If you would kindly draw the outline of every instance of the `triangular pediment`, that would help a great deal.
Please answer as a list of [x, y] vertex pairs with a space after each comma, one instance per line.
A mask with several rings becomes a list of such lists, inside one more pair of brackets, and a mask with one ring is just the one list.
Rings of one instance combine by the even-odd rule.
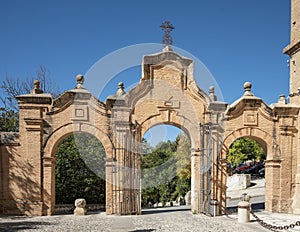
[[271, 108], [260, 98], [253, 95], [250, 96], [244, 95], [229, 106], [226, 112], [226, 115], [229, 120], [241, 116], [245, 111], [249, 111], [249, 110], [258, 112], [263, 116], [271, 120], [274, 118], [274, 114]]

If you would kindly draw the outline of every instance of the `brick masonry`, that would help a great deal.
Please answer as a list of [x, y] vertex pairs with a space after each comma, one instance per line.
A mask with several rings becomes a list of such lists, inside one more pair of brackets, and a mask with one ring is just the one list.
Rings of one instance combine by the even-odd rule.
[[[259, 142], [267, 154], [266, 167], [266, 210], [273, 212], [300, 213], [300, 136], [299, 132], [300, 122], [299, 118], [300, 96], [298, 89], [300, 85], [300, 52], [300, 3], [296, 0], [292, 0], [291, 35], [291, 44], [283, 51], [290, 56], [290, 103], [286, 103], [285, 97], [281, 96], [278, 102], [269, 106], [251, 92], [251, 83], [245, 83], [243, 95], [231, 105], [217, 101], [212, 88], [208, 95], [196, 85], [193, 75], [193, 60], [182, 57], [169, 48], [155, 55], [148, 55], [143, 58], [143, 73], [140, 83], [128, 93], [124, 93], [121, 84], [116, 95], [110, 96], [104, 104], [90, 94], [83, 86], [83, 76], [77, 76], [77, 87], [66, 92], [57, 99], [36, 89], [29, 94], [17, 97], [20, 111], [20, 132], [16, 134], [1, 133], [0, 162], [1, 171], [0, 186], [0, 214], [50, 215], [53, 213], [55, 205], [55, 153], [62, 140], [73, 133], [82, 132], [92, 134], [103, 144], [106, 154], [106, 213], [124, 215], [141, 214], [140, 184], [141, 140], [146, 131], [157, 124], [170, 124], [182, 129], [190, 138], [192, 146], [191, 153], [192, 182], [191, 201], [192, 211], [197, 213], [206, 212], [211, 198], [219, 202], [219, 213], [225, 213], [226, 203], [226, 155], [229, 147], [236, 138], [249, 137]], [[212, 152], [207, 154], [208, 147], [213, 147]], [[204, 195], [208, 190], [212, 190], [210, 195]]]

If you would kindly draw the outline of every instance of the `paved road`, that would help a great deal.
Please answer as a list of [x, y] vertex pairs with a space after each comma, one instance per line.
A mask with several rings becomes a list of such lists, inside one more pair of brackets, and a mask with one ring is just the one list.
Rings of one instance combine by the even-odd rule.
[[[251, 197], [251, 204], [261, 204], [265, 202], [265, 196], [255, 196]], [[231, 200], [227, 200], [226, 206], [229, 207], [237, 207], [238, 203], [242, 200], [240, 199], [229, 199]]]
[[63, 232], [72, 231], [92, 231], [127, 232], [140, 232], [161, 231], [165, 232], [170, 231], [174, 232], [191, 231], [195, 231], [207, 232], [211, 231], [222, 232], [232, 232], [236, 231], [241, 232], [261, 232], [266, 231], [256, 223], [245, 224], [238, 224], [236, 220], [225, 216], [216, 217], [214, 218], [203, 215], [193, 215], [190, 211], [188, 207], [182, 206], [180, 207], [170, 207], [146, 210], [139, 216], [106, 216], [105, 213], [100, 213], [90, 214], [86, 216], [63, 215], [57, 216], [49, 216], [29, 218], [21, 217], [14, 217], [0, 218], [0, 231], [10, 231], [14, 232], [18, 231], [32, 231], [36, 232], [47, 231]]

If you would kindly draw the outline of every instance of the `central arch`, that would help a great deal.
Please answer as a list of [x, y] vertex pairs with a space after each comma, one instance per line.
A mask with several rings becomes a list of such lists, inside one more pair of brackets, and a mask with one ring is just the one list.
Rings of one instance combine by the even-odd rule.
[[190, 139], [191, 143], [191, 147], [194, 147], [195, 145], [194, 139], [190, 133], [186, 126], [180, 124], [180, 121], [177, 116], [176, 119], [178, 120], [170, 121], [160, 121], [160, 117], [152, 117], [152, 118], [146, 121], [141, 124], [142, 129], [141, 132], [141, 137], [143, 137], [146, 133], [148, 131], [152, 128], [159, 125], [170, 125], [182, 130]]
[[[218, 137], [220, 126], [215, 126], [211, 129], [211, 122], [218, 124], [220, 121], [225, 110], [225, 103], [219, 102], [215, 104], [213, 102], [217, 100], [212, 87], [209, 96], [197, 86], [193, 74], [193, 60], [182, 57], [171, 50], [164, 50], [163, 52], [143, 57], [143, 75], [139, 84], [127, 93], [119, 94], [121, 91], [107, 99], [107, 104], [111, 110], [112, 114], [112, 125], [114, 137], [114, 143], [116, 146], [116, 161], [121, 170], [114, 175], [121, 188], [116, 189], [117, 202], [117, 214], [125, 214], [140, 213], [140, 207], [135, 207], [137, 205], [141, 205], [140, 198], [131, 196], [139, 196], [140, 187], [139, 183], [140, 177], [140, 155], [137, 149], [131, 149], [138, 147], [145, 132], [156, 125], [163, 124], [171, 125], [181, 129], [189, 136], [191, 143], [191, 171], [192, 175], [191, 188], [191, 209], [193, 213], [209, 213], [210, 201], [211, 201], [210, 178], [212, 170], [212, 156], [216, 156], [218, 140], [210, 150], [208, 144], [207, 128], [214, 130], [213, 136]], [[130, 182], [127, 178], [131, 176], [135, 177]], [[132, 190], [122, 186], [128, 186], [132, 186]], [[131, 210], [129, 206], [133, 206], [136, 210]], [[129, 166], [129, 171], [125, 168]]]
[[191, 143], [190, 157], [191, 161], [191, 211], [194, 212], [198, 212], [199, 206], [199, 197], [198, 199], [199, 193], [197, 187], [199, 184], [198, 179], [199, 181], [199, 176], [197, 176], [198, 170], [197, 171], [198, 166], [196, 162], [197, 162], [194, 155], [195, 147], [195, 139], [196, 135], [193, 135], [189, 129], [187, 127], [180, 124], [180, 119], [179, 119], [175, 117], [175, 120], [171, 121], [161, 121], [160, 122], [159, 117], [151, 117], [151, 119], [149, 119], [143, 123], [142, 122], [141, 138], [143, 138], [147, 131], [156, 126], [163, 125], [168, 125], [173, 126], [183, 131], [188, 137]]
[[[141, 187], [142, 197], [142, 207], [150, 207], [161, 206], [157, 203], [168, 206], [175, 206], [178, 202], [179, 197], [185, 197], [187, 193], [191, 194], [191, 176], [190, 137], [181, 129], [169, 124], [159, 124], [150, 128], [143, 136], [142, 170], [141, 168], [142, 176], [142, 183]], [[190, 199], [189, 197], [187, 204], [191, 205]], [[176, 199], [177, 203], [173, 203]], [[184, 201], [180, 201], [182, 205]], [[169, 190], [164, 191], [165, 188]]]

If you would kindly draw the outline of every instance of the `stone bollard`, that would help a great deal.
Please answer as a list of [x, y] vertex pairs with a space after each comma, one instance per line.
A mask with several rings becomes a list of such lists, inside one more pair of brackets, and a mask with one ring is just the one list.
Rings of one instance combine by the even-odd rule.
[[250, 200], [250, 196], [246, 194], [243, 194], [242, 197], [242, 201], [238, 203], [238, 222], [241, 223], [248, 223], [250, 220], [250, 205], [251, 207]]
[[211, 214], [213, 217], [214, 217], [219, 215], [218, 210], [219, 208], [219, 204], [217, 200], [211, 200], [210, 204]]
[[75, 201], [75, 205], [76, 207], [74, 211], [74, 215], [85, 215], [87, 214], [86, 203], [85, 199], [81, 198], [82, 199], [76, 199]]
[[185, 199], [186, 205], [191, 205], [191, 191], [188, 191], [186, 195], [185, 194]]

